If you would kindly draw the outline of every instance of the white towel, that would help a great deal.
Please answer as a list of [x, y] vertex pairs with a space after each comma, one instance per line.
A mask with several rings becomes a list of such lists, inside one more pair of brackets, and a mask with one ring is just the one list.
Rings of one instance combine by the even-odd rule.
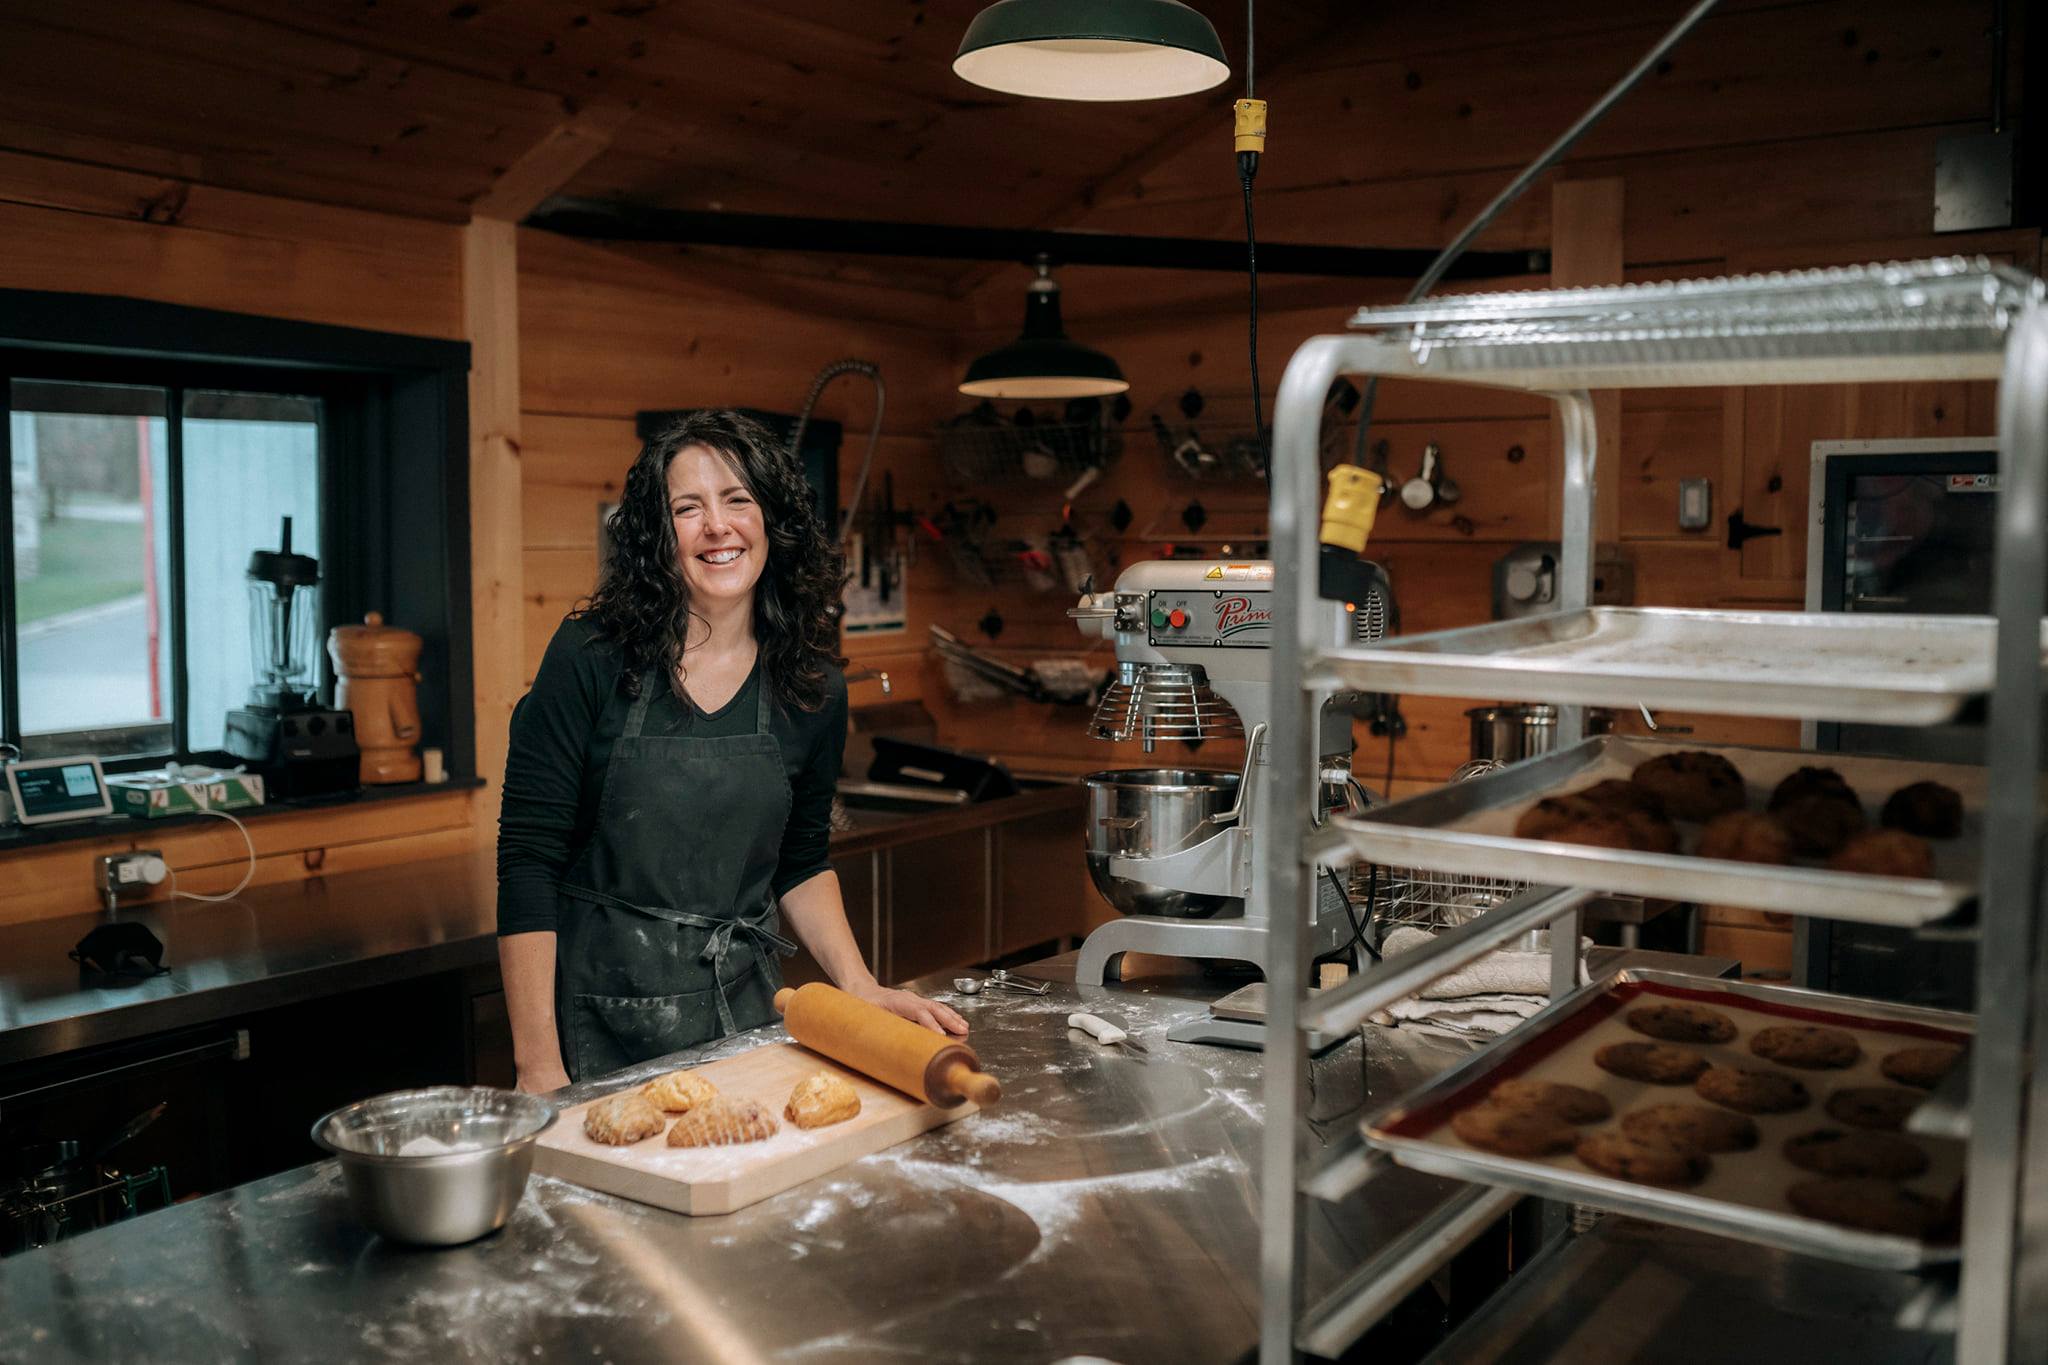
[[[1409, 1027], [1441, 1036], [1468, 1038], [1502, 1034], [1537, 1013], [1548, 1003], [1551, 959], [1547, 951], [1498, 950], [1424, 988], [1418, 995], [1394, 1003], [1373, 1017], [1376, 1023]], [[1381, 944], [1382, 956], [1389, 959], [1424, 946], [1436, 936], [1425, 930], [1404, 926], [1392, 931]], [[1582, 941], [1577, 975], [1580, 985], [1588, 980], [1585, 963], [1586, 943]]]

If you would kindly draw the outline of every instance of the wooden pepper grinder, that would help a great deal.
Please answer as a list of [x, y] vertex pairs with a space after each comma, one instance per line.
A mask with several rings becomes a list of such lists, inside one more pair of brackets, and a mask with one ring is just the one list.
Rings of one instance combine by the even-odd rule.
[[360, 754], [360, 781], [367, 785], [418, 782], [423, 772], [416, 746], [422, 733], [415, 686], [421, 679], [415, 669], [424, 643], [417, 633], [385, 625], [380, 612], [368, 612], [362, 625], [337, 626], [330, 631], [328, 648], [338, 679], [336, 707], [352, 712]]

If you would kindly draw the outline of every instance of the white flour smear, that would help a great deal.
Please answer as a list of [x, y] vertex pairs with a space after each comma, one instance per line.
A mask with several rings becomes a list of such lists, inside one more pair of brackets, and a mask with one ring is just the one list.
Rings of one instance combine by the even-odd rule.
[[1171, 1167], [1040, 1182], [1008, 1180], [978, 1168], [920, 1159], [892, 1151], [875, 1158], [901, 1171], [906, 1178], [923, 1185], [951, 1184], [964, 1187], [1008, 1203], [1031, 1219], [1040, 1232], [1040, 1244], [1029, 1259], [1036, 1260], [1050, 1244], [1064, 1236], [1082, 1215], [1081, 1201], [1092, 1196], [1115, 1196], [1191, 1189], [1211, 1177], [1244, 1174], [1247, 1167], [1234, 1153], [1220, 1153]]

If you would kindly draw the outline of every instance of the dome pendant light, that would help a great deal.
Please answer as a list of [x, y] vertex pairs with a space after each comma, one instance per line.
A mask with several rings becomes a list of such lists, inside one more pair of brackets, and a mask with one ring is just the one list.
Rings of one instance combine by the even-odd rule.
[[1052, 279], [1049, 258], [1041, 253], [1036, 259], [1037, 276], [1028, 287], [1024, 325], [1019, 339], [975, 359], [958, 387], [961, 393], [976, 397], [1019, 399], [1056, 399], [1113, 395], [1130, 388], [1114, 359], [1067, 339], [1062, 326], [1058, 284]]
[[1230, 71], [1215, 29], [1203, 15], [1178, 0], [995, 0], [971, 21], [954, 61], [953, 70], [965, 80], [990, 89], [1031, 97], [1093, 101], [1117, 101], [1171, 97], [1207, 90], [1227, 80]]

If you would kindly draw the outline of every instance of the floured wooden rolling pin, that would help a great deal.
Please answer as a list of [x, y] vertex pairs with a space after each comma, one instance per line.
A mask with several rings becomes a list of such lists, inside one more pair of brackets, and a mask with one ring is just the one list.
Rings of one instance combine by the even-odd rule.
[[978, 1058], [971, 1048], [823, 983], [809, 983], [797, 989], [782, 988], [774, 997], [774, 1006], [784, 1015], [787, 1031], [799, 1043], [915, 1098], [950, 1109], [968, 1100], [988, 1106], [1002, 1096], [1000, 1082], [980, 1069]]

